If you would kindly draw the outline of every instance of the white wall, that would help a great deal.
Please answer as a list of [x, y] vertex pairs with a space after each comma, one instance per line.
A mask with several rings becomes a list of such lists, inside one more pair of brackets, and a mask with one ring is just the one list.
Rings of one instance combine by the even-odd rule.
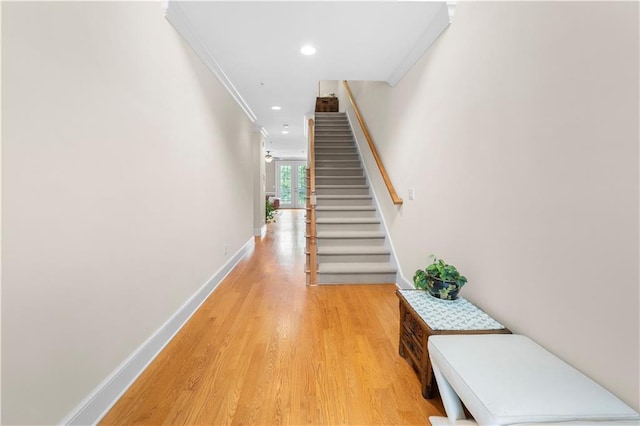
[[265, 163], [264, 159], [265, 155], [264, 146], [265, 142], [258, 128], [254, 130], [252, 145], [252, 152], [253, 186], [254, 195], [253, 200], [254, 206], [253, 226], [254, 236], [261, 236], [266, 223], [265, 186], [266, 173], [265, 172]]
[[[428, 263], [427, 256], [433, 253], [458, 266], [470, 281], [461, 293], [518, 333], [525, 333], [621, 397], [634, 408], [639, 410], [639, 250], [638, 54], [639, 48], [638, 3], [586, 2], [460, 2], [452, 25], [395, 88], [379, 82], [352, 83], [352, 89], [392, 180], [405, 202], [401, 208], [394, 207], [378, 175], [372, 178], [406, 279]], [[416, 189], [416, 201], [408, 201], [408, 188]], [[341, 106], [348, 103], [341, 88]], [[374, 168], [370, 154], [365, 160]]]
[[340, 82], [333, 80], [323, 80], [319, 82], [319, 91], [318, 96], [322, 97], [329, 94], [333, 93], [337, 95], [339, 88], [339, 84]]
[[275, 161], [268, 163], [265, 162], [265, 171], [266, 177], [265, 190], [267, 193], [275, 195], [276, 190], [275, 171]]
[[160, 3], [136, 2], [60, 2], [21, 3], [2, 2], [2, 226], [3, 230], [2, 333], [2, 424], [55, 424], [67, 414], [185, 302], [253, 236], [253, 193], [251, 153], [252, 123], [162, 15]]

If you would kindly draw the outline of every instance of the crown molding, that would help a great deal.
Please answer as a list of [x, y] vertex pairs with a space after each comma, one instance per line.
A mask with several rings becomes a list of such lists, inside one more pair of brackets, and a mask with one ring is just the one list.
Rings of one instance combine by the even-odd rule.
[[447, 1], [447, 3], [449, 18], [450, 22], [453, 22], [453, 18], [455, 17], [456, 7], [456, 1]]
[[194, 51], [196, 53], [225, 88], [253, 123], [258, 119], [226, 74], [218, 62], [208, 49], [194, 28], [192, 24], [182, 9], [179, 1], [167, 1], [167, 5], [165, 15], [166, 18], [187, 42]]
[[[393, 87], [399, 83], [399, 82], [442, 33], [449, 26], [451, 22], [449, 11], [450, 3], [442, 2], [440, 10], [436, 14], [431, 22], [426, 26], [426, 30], [421, 36], [416, 44], [398, 66], [390, 75], [387, 79], [387, 83]], [[454, 8], [455, 11], [455, 3]]]

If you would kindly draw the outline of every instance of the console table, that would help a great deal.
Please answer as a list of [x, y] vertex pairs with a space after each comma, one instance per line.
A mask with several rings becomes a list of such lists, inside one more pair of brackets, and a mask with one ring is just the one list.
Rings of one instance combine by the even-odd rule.
[[485, 334], [494, 333], [511, 334], [508, 329], [496, 321], [483, 311], [462, 297], [452, 301], [443, 300], [432, 297], [425, 290], [404, 290], [395, 291], [399, 299], [400, 319], [399, 346], [399, 354], [411, 364], [419, 376], [422, 387], [422, 397], [429, 399], [435, 397], [436, 382], [435, 382], [427, 345], [429, 336], [443, 334]]

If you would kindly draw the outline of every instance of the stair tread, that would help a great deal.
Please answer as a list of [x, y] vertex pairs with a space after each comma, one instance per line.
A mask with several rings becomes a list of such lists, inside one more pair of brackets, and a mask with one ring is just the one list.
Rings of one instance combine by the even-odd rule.
[[362, 170], [362, 167], [315, 167], [315, 169], [316, 171], [321, 170], [321, 171], [332, 170]]
[[379, 224], [380, 220], [376, 218], [357, 218], [344, 217], [340, 218], [316, 218], [316, 224]]
[[363, 175], [343, 176], [333, 176], [329, 175], [327, 176], [316, 176], [316, 180], [321, 179], [352, 179], [357, 178], [361, 179], [365, 177]]
[[363, 262], [343, 263], [339, 263], [322, 263], [318, 265], [318, 273], [330, 274], [331, 273], [386, 273], [396, 273], [396, 268], [388, 262]]
[[372, 195], [316, 195], [317, 200], [318, 199], [342, 199], [340, 200], [349, 199], [372, 199]]
[[334, 189], [338, 188], [347, 189], [368, 189], [368, 185], [316, 185], [316, 189]]
[[384, 232], [380, 231], [318, 231], [316, 234], [317, 238], [337, 238], [341, 239], [364, 238], [384, 238], [385, 236]]
[[320, 210], [329, 211], [355, 211], [353, 210], [360, 211], [373, 211], [376, 209], [372, 206], [316, 206], [316, 211], [322, 211]]
[[361, 254], [390, 254], [390, 250], [387, 249], [383, 246], [338, 246], [334, 247], [318, 247], [316, 252], [320, 255], [338, 255]]

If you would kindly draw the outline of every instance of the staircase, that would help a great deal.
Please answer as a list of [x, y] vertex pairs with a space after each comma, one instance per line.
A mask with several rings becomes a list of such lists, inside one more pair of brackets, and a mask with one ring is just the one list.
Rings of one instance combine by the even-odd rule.
[[396, 283], [396, 269], [390, 262], [391, 253], [386, 243], [386, 236], [377, 213], [346, 114], [342, 113], [315, 113], [315, 132], [316, 214], [318, 266], [318, 284], [361, 283]]

